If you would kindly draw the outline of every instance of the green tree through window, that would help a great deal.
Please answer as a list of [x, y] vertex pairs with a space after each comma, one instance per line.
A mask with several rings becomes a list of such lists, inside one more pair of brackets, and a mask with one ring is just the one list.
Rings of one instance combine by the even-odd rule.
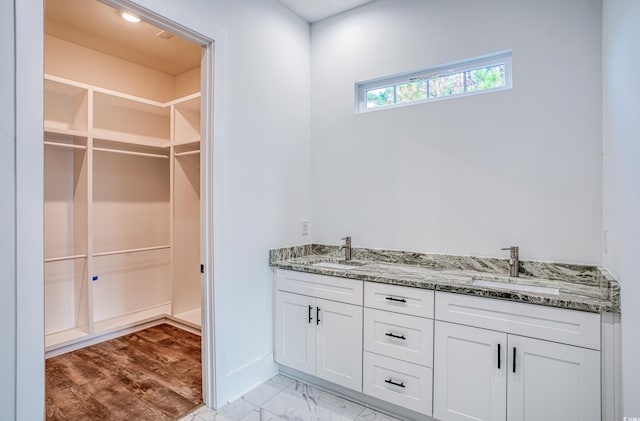
[[[509, 87], [507, 77], [507, 71], [510, 71], [510, 53], [500, 53], [493, 59], [477, 59], [469, 60], [466, 69], [464, 63], [457, 66], [459, 70], [439, 74], [436, 70], [429, 74], [427, 69], [422, 75], [418, 73], [410, 74], [404, 77], [397, 76], [376, 82], [363, 83], [358, 85], [364, 110], [387, 107], [395, 105], [421, 102], [445, 97]], [[360, 86], [367, 86], [363, 91]]]

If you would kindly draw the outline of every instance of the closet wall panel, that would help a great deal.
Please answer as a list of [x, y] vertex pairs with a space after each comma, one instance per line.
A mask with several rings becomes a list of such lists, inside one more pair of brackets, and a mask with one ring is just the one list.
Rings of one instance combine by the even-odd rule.
[[76, 184], [74, 180], [74, 151], [55, 147], [45, 147], [44, 170], [45, 175], [44, 184], [44, 221], [45, 233], [44, 238], [45, 258], [74, 255], [74, 192]]
[[47, 262], [44, 269], [45, 277], [45, 334], [51, 334], [76, 329], [86, 332], [88, 331], [88, 323], [87, 306], [88, 294], [86, 280], [88, 275], [86, 257], [81, 259]]
[[45, 334], [51, 334], [76, 329], [87, 333], [88, 325], [88, 293], [86, 285], [87, 267], [87, 184], [88, 180], [86, 150], [67, 147], [68, 145], [86, 147], [86, 139], [47, 135], [44, 140], [56, 145], [46, 145], [44, 155], [44, 189], [45, 305]]
[[174, 179], [174, 260], [173, 315], [179, 315], [199, 310], [200, 306], [200, 284], [201, 276], [199, 268], [200, 264], [200, 154], [178, 156], [175, 158]]
[[120, 154], [100, 151], [94, 151], [93, 196], [93, 221], [94, 253], [168, 245], [170, 244], [170, 193], [169, 160]]
[[[149, 318], [170, 313], [172, 286], [170, 249], [162, 249], [141, 252], [104, 256], [94, 258], [94, 275], [99, 277], [96, 281], [92, 281], [93, 309], [94, 320], [98, 325], [96, 331], [105, 330], [112, 326], [108, 324], [99, 325], [103, 322], [115, 318], [126, 318], [134, 313], [150, 310]], [[125, 322], [115, 322], [112, 327], [120, 327]], [[136, 316], [135, 319], [144, 319]]]

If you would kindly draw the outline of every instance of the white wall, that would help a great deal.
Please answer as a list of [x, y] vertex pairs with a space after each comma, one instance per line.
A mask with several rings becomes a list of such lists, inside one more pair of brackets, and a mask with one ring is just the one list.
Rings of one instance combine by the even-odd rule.
[[224, 124], [224, 139], [213, 140], [219, 147], [213, 154], [223, 154], [214, 171], [214, 188], [217, 201], [214, 205], [214, 231], [218, 231], [214, 245], [216, 264], [214, 269], [217, 391], [219, 405], [242, 394], [276, 372], [272, 356], [272, 288], [268, 263], [268, 249], [274, 247], [300, 243], [307, 239], [301, 236], [301, 220], [310, 218], [309, 180], [310, 166], [309, 104], [309, 25], [291, 13], [276, 0], [248, 0], [240, 2], [195, 0], [180, 2], [169, 0], [137, 0], [138, 4], [214, 39], [223, 32], [225, 57], [215, 57], [224, 60], [225, 73], [215, 76], [224, 78], [225, 121], [213, 124]]
[[[602, 182], [601, 177], [601, 96], [599, 86], [601, 75], [601, 12], [599, 0], [535, 1], [490, 0], [481, 2], [469, 0], [380, 0], [312, 25], [312, 228], [314, 242], [337, 244], [346, 233], [353, 236], [354, 246], [507, 257], [499, 248], [519, 244], [522, 258], [597, 264], [601, 261]], [[506, 49], [513, 49], [513, 90], [354, 115], [354, 83], [360, 81], [477, 56]]]
[[633, 0], [603, 0], [603, 111], [604, 193], [604, 227], [608, 233], [608, 242], [604, 255], [604, 263], [621, 282], [622, 316], [622, 334], [623, 417], [640, 417], [640, 402], [637, 395], [640, 390], [640, 327], [640, 268], [637, 263], [640, 253], [640, 128], [638, 124], [638, 111], [640, 107], [640, 97], [630, 81], [635, 80], [640, 63], [638, 52], [640, 37], [640, 3]]
[[[170, 0], [138, 0], [138, 4], [216, 40], [216, 128], [214, 177], [215, 297], [217, 401], [219, 405], [245, 392], [275, 373], [275, 365], [272, 360], [272, 288], [268, 262], [268, 249], [303, 242], [307, 238], [300, 235], [300, 221], [310, 217], [309, 178], [310, 167], [309, 26], [275, 0], [247, 0], [242, 2], [191, 0], [177, 3]], [[42, 1], [22, 0], [17, 5], [18, 94], [17, 113], [17, 201], [5, 201], [9, 218], [14, 204], [17, 208], [18, 243], [1, 244], [9, 251], [2, 256], [2, 273], [13, 271], [11, 249], [17, 250], [17, 338], [12, 342], [10, 328], [2, 346], [17, 350], [16, 363], [19, 378], [2, 377], [2, 411], [13, 411], [11, 404], [5, 407], [3, 402], [16, 390], [19, 419], [41, 419], [44, 409], [42, 265], [35, 264], [42, 259], [42, 125], [33, 121], [34, 116], [42, 115], [42, 74], [43, 64]], [[11, 198], [11, 166], [3, 166], [3, 191]], [[12, 111], [12, 97], [2, 96], [3, 124]], [[2, 61], [11, 57], [11, 36], [2, 38]], [[3, 88], [12, 89], [10, 68], [2, 66]], [[2, 155], [10, 164], [11, 142], [2, 142]], [[11, 26], [2, 21], [2, 34], [11, 34]], [[2, 5], [2, 17], [11, 16], [6, 4]], [[9, 301], [2, 311], [11, 310], [11, 297], [3, 292]], [[32, 159], [22, 168], [29, 151]], [[3, 138], [12, 139], [11, 129]]]
[[[9, 175], [10, 182], [15, 181], [15, 195], [7, 197], [7, 206], [15, 208], [14, 241], [13, 252], [2, 256], [2, 267], [6, 263], [15, 270], [13, 278], [9, 282], [15, 282], [15, 342], [11, 343], [11, 334], [7, 345], [14, 346], [15, 354], [14, 370], [8, 377], [14, 377], [15, 418], [21, 420], [36, 420], [44, 418], [45, 400], [44, 375], [44, 310], [43, 287], [43, 154], [43, 108], [42, 104], [43, 88], [43, 47], [43, 16], [42, 3], [34, 0], [14, 1], [15, 50], [15, 136], [14, 147], [15, 178]], [[4, 262], [6, 257], [15, 257], [14, 261]], [[6, 76], [3, 69], [2, 79]]]
[[15, 270], [15, 134], [14, 55], [14, 2], [5, 1], [0, 3], [0, 62], [4, 64], [0, 68], [0, 194], [4, 198], [0, 203], [0, 270], [0, 330], [3, 339], [0, 342], [0, 380], [0, 419], [11, 420], [15, 418], [15, 403], [16, 389], [15, 366], [16, 362], [15, 349], [16, 340], [15, 323], [15, 285], [16, 279]]

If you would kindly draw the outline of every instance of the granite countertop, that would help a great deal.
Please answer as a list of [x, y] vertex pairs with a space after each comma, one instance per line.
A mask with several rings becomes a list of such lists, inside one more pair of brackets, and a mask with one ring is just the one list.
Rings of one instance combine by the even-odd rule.
[[[521, 261], [520, 278], [508, 278], [508, 263], [506, 259], [486, 258], [471, 256], [458, 256], [353, 248], [353, 261], [343, 262], [344, 255], [337, 246], [308, 245], [270, 250], [270, 265], [276, 268], [368, 281], [509, 300], [597, 313], [607, 312], [620, 313], [620, 288], [618, 283], [605, 268], [594, 266], [528, 261]], [[537, 291], [530, 292], [507, 289], [509, 283], [538, 287], [556, 288], [560, 292], [556, 295]], [[503, 283], [500, 288], [473, 285], [474, 278]], [[348, 269], [313, 266], [320, 262], [348, 264], [355, 267]]]

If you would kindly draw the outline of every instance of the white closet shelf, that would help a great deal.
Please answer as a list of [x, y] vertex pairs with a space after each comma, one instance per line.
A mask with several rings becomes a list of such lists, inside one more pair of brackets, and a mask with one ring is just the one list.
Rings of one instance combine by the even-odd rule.
[[45, 120], [44, 130], [46, 135], [59, 135], [68, 136], [81, 137], [88, 138], [88, 131], [75, 130], [57, 127], [53, 124], [49, 124]]
[[130, 133], [101, 129], [93, 129], [93, 137], [98, 140], [103, 140], [127, 144], [131, 144], [143, 146], [148, 146], [162, 148], [168, 148], [170, 143], [169, 138], [149, 137], [151, 136], [134, 135]]
[[[168, 114], [170, 105], [181, 105], [201, 96], [200, 92], [192, 94], [173, 100], [165, 102], [161, 102], [117, 91], [107, 89], [75, 81], [52, 75], [44, 74], [45, 84], [45, 91], [50, 91], [68, 95], [76, 95], [85, 91], [91, 90], [95, 93], [102, 97], [109, 96], [108, 102], [123, 103], [122, 101], [130, 101], [143, 104], [157, 108], [166, 108]], [[191, 104], [186, 107], [192, 108]]]
[[130, 155], [146, 157], [155, 158], [168, 159], [169, 157], [168, 155], [151, 153], [140, 152], [125, 150], [105, 148], [98, 147], [94, 147], [93, 150], [96, 151], [119, 154]]
[[171, 314], [171, 303], [165, 303], [139, 311], [127, 314], [117, 317], [105, 320], [95, 322], [95, 332], [104, 333], [138, 325], [139, 324], [153, 321]]
[[89, 88], [80, 86], [77, 84], [67, 80], [51, 76], [45, 75], [44, 82], [44, 88], [45, 92], [49, 92], [59, 94], [70, 97], [78, 95], [86, 94]]
[[57, 92], [65, 93], [69, 93], [78, 92], [82, 90], [88, 90], [91, 86], [85, 84], [60, 77], [48, 74], [44, 74], [44, 78], [45, 90], [49, 90]]
[[64, 143], [48, 141], [44, 141], [44, 145], [48, 146], [52, 146], [65, 148], [76, 149], [81, 149], [85, 150], [87, 149], [85, 145], [80, 145]]
[[125, 254], [149, 251], [156, 250], [167, 249], [171, 248], [171, 245], [164, 245], [160, 246], [155, 246], [139, 248], [119, 250], [95, 253], [94, 252], [93, 257], [97, 257], [108, 256], [112, 255]]
[[195, 151], [190, 151], [174, 153], [174, 156], [177, 157], [186, 156], [191, 155], [200, 154], [200, 150], [193, 150]]
[[174, 143], [174, 146], [180, 146], [184, 145], [195, 144], [200, 142], [200, 136], [194, 136], [194, 137], [176, 140]]
[[202, 93], [198, 92], [193, 94], [185, 96], [169, 102], [168, 104], [171, 104], [189, 109], [196, 110], [200, 109], [199, 97], [200, 98]]
[[197, 308], [192, 310], [177, 314], [171, 317], [192, 327], [201, 328], [202, 323], [201, 320], [201, 308]]
[[87, 254], [77, 254], [79, 255], [59, 256], [61, 257], [45, 258], [44, 261], [45, 263], [61, 261], [72, 260], [87, 258]]
[[167, 118], [170, 114], [170, 107], [166, 104], [144, 98], [134, 96], [113, 91], [110, 91], [98, 88], [93, 88], [94, 92], [94, 99], [95, 103], [107, 104], [110, 106], [118, 107], [130, 110], [142, 111], [142, 112], [167, 116]]
[[78, 340], [88, 336], [87, 332], [79, 328], [74, 328], [66, 330], [49, 334], [45, 336], [45, 351], [49, 351], [51, 347], [56, 347], [71, 343]]

